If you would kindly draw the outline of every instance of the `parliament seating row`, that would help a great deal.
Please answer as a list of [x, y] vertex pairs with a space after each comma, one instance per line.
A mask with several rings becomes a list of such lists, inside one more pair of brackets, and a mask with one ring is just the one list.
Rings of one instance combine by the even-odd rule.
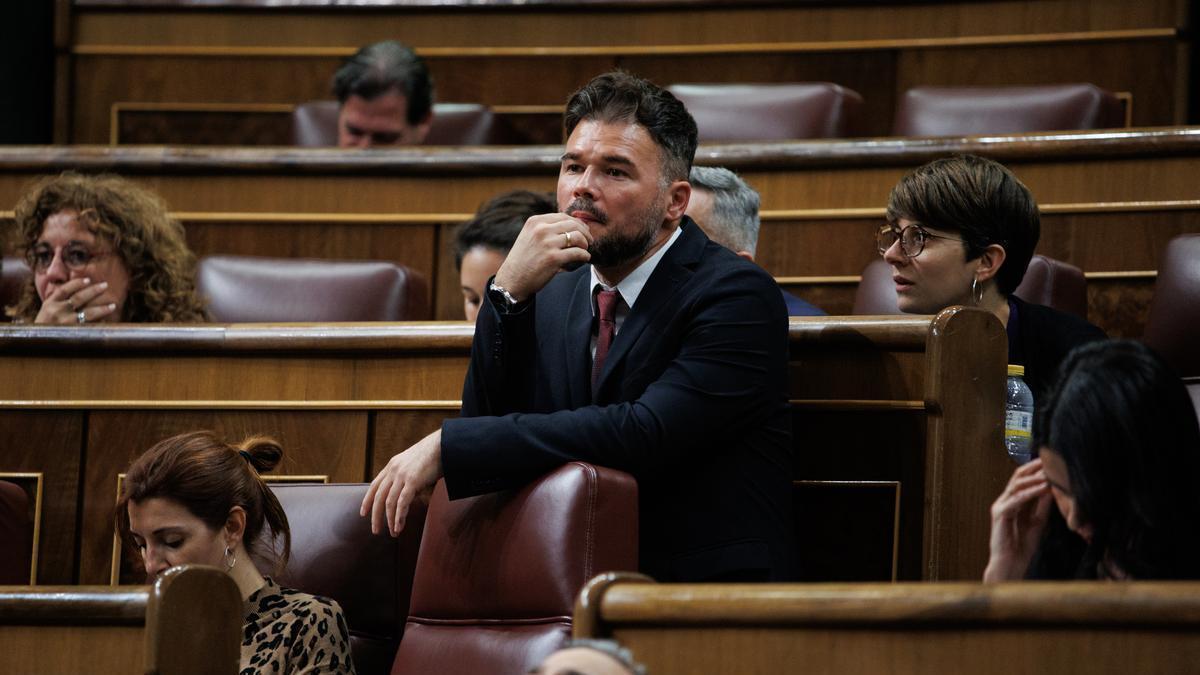
[[[418, 441], [457, 412], [472, 334], [467, 324], [377, 324], [141, 326], [0, 326], [0, 442], [6, 470], [41, 474], [45, 488], [38, 547], [38, 583], [103, 583], [122, 578], [111, 516], [122, 470], [157, 440], [186, 431], [208, 428], [233, 439], [260, 432], [278, 437], [288, 453], [280, 474], [295, 479], [353, 483], [371, 479], [395, 453]], [[1005, 355], [1003, 330], [995, 316], [962, 308], [934, 317], [851, 317], [792, 320], [789, 384], [794, 429], [793, 472], [801, 578], [809, 580], [977, 579], [987, 558], [987, 506], [1011, 473], [1001, 438]]]
[[431, 67], [439, 100], [479, 102], [537, 142], [558, 142], [562, 104], [569, 93], [598, 73], [620, 67], [659, 82], [838, 82], [872, 103], [863, 110], [863, 136], [887, 136], [902, 93], [916, 86], [998, 86], [1091, 81], [1108, 91], [1131, 93], [1133, 126], [1181, 125], [1189, 120], [1191, 25], [1188, 0], [1052, 0], [1036, 3], [932, 0], [918, 3], [856, 3], [839, 0], [742, 2], [690, 1], [685, 9], [672, 4], [617, 0], [600, 4], [448, 1], [436, 3], [310, 2], [165, 3], [160, 0], [91, 0], [70, 4], [57, 38], [60, 96], [56, 96], [55, 139], [56, 143], [167, 142], [289, 142], [286, 120], [296, 103], [329, 97], [329, 79], [347, 55], [375, 40], [399, 39], [413, 46]]
[[[1036, 196], [1043, 211], [1043, 232], [1037, 253], [1078, 266], [1088, 277], [1089, 317], [1111, 335], [1137, 338], [1143, 333], [1160, 254], [1173, 235], [1200, 231], [1200, 204], [1192, 177], [1200, 168], [1200, 128], [1035, 134], [986, 139], [863, 141], [819, 141], [701, 146], [697, 163], [736, 169], [762, 195], [762, 226], [757, 261], [789, 290], [833, 314], [850, 314], [859, 273], [876, 256], [874, 238], [890, 190], [905, 173], [928, 160], [962, 151], [985, 155], [1008, 165]], [[432, 316], [440, 320], [462, 319], [461, 297], [453, 253], [455, 228], [489, 198], [510, 189], [552, 190], [562, 148], [411, 149], [363, 153], [318, 149], [37, 147], [0, 147], [0, 207], [11, 208], [34, 178], [64, 170], [111, 171], [136, 179], [160, 193], [185, 225], [190, 248], [201, 256], [218, 254], [353, 260], [389, 260], [415, 270], [430, 280]]]
[[[1115, 95], [1088, 83], [1015, 87], [916, 87], [902, 94], [891, 133], [896, 136], [954, 136], [1128, 127], [1125, 104]], [[858, 127], [864, 101], [860, 94], [833, 83], [689, 84], [668, 85], [696, 119], [701, 143], [838, 138], [861, 135]], [[441, 103], [434, 106], [433, 123], [423, 145], [498, 145], [534, 142], [553, 133], [544, 133], [533, 139], [523, 138], [483, 104]], [[339, 104], [335, 101], [311, 101], [296, 106], [291, 117], [293, 144], [304, 147], [337, 146]], [[188, 142], [178, 138], [142, 138], [138, 142], [155, 144]], [[237, 139], [231, 138], [217, 144], [236, 144]]]
[[631, 651], [633, 659], [655, 675], [695, 673], [759, 674], [800, 671], [817, 675], [848, 673], [890, 673], [896, 675], [969, 672], [983, 675], [1089, 673], [1191, 673], [1200, 654], [1200, 584], [1193, 582], [1028, 582], [1008, 583], [727, 585], [658, 584], [640, 576], [614, 574], [595, 578], [581, 594], [576, 607], [573, 631], [576, 638], [614, 639]]

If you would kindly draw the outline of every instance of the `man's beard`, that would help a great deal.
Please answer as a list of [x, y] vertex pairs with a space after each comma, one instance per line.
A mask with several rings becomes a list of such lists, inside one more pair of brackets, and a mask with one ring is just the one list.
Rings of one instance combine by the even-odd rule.
[[[590, 262], [594, 267], [607, 268], [619, 266], [641, 258], [651, 248], [656, 234], [661, 229], [665, 214], [665, 207], [661, 206], [661, 199], [656, 198], [645, 210], [632, 216], [642, 227], [629, 234], [614, 232], [603, 237], [597, 236], [588, 248], [591, 257]], [[581, 211], [588, 213], [601, 224], [607, 224], [608, 220], [607, 214], [597, 209], [592, 201], [585, 197], [578, 197], [563, 211], [570, 213]]]

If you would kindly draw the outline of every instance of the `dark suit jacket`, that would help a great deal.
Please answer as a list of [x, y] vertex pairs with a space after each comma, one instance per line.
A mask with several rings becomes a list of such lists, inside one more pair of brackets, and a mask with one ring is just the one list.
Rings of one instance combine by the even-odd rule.
[[1081, 344], [1107, 338], [1103, 331], [1080, 317], [1045, 306], [1025, 302], [1014, 295], [1009, 295], [1010, 319], [1007, 330], [1009, 341], [1009, 364], [1025, 366], [1025, 381], [1033, 393], [1036, 402], [1054, 381], [1060, 365], [1070, 351]]
[[787, 390], [787, 316], [775, 282], [761, 269], [712, 242], [686, 217], [679, 238], [660, 261], [615, 337], [594, 397], [590, 385], [592, 315], [589, 267], [559, 274], [518, 313], [502, 313], [487, 299], [480, 312], [463, 397], [463, 418], [443, 423], [442, 463], [451, 499], [516, 487], [568, 461], [580, 460], [629, 472], [638, 480], [641, 570], [662, 580], [701, 580], [732, 574], [784, 580], [792, 575], [794, 553], [790, 479], [792, 468]]

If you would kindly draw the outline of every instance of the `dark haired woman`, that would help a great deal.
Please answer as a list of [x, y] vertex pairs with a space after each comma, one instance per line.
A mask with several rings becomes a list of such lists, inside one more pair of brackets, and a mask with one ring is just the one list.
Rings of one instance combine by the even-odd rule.
[[252, 560], [265, 527], [273, 540], [283, 539], [277, 568], [285, 567], [290, 549], [290, 529], [280, 503], [258, 474], [274, 469], [282, 457], [282, 448], [270, 439], [254, 437], [232, 447], [208, 432], [192, 432], [166, 439], [148, 450], [129, 467], [116, 511], [117, 529], [140, 553], [150, 580], [171, 566], [192, 563], [222, 568], [234, 579], [246, 603], [241, 657], [242, 675], [262, 673], [295, 674], [353, 673], [347, 625], [337, 602], [281, 587], [261, 575]]
[[[1195, 490], [1195, 477], [1200, 474], [1200, 432], [1193, 404], [1178, 376], [1151, 349], [1135, 341], [1094, 343], [1075, 349], [1063, 364], [1059, 379], [1039, 404], [1034, 424], [1034, 447], [1039, 448], [1039, 458], [1017, 469], [992, 509], [991, 551], [985, 581], [996, 581], [1028, 577], [1134, 579], [1200, 579], [1200, 540], [1190, 534], [1200, 519], [1200, 491]], [[1072, 537], [1084, 550], [1074, 570], [1054, 570], [1038, 563], [1045, 550], [1058, 544], [1052, 537]], [[1045, 525], [1054, 507], [1067, 523], [1070, 534], [1047, 531]]]
[[1078, 317], [1043, 306], [1027, 303], [1012, 294], [1023, 278], [1040, 236], [1040, 214], [1032, 194], [1007, 168], [993, 161], [972, 155], [961, 155], [932, 161], [907, 174], [891, 191], [887, 208], [887, 222], [877, 233], [877, 249], [892, 268], [900, 310], [907, 313], [932, 314], [952, 305], [975, 306], [994, 313], [1008, 329], [1010, 364], [1025, 366], [1025, 380], [1037, 397], [1064, 357], [1076, 345], [1106, 337], [1100, 329]]

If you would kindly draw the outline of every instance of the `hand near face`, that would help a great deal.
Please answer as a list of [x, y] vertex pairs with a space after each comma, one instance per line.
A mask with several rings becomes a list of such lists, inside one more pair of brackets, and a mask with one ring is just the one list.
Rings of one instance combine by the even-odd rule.
[[44, 300], [34, 322], [45, 324], [79, 324], [79, 312], [83, 312], [85, 322], [94, 322], [102, 320], [113, 314], [117, 307], [115, 303], [108, 302], [103, 296], [108, 287], [107, 281], [93, 284], [89, 278], [76, 278], [59, 285]]
[[391, 536], [396, 537], [403, 530], [409, 509], [414, 499], [420, 497], [427, 498], [442, 473], [440, 455], [440, 440], [441, 430], [439, 429], [404, 451], [394, 456], [372, 482], [360, 506], [360, 516], [370, 517], [372, 532], [378, 534], [386, 526]]
[[560, 213], [533, 216], [527, 221], [495, 278], [495, 282], [509, 292], [519, 301], [524, 301], [540, 290], [561, 270], [569, 266], [588, 262], [591, 258], [587, 250], [594, 238], [583, 220]]
[[1006, 487], [991, 507], [990, 558], [983, 577], [985, 582], [1023, 579], [1037, 549], [1048, 519], [1052, 501], [1051, 489], [1039, 457], [1016, 469]]

